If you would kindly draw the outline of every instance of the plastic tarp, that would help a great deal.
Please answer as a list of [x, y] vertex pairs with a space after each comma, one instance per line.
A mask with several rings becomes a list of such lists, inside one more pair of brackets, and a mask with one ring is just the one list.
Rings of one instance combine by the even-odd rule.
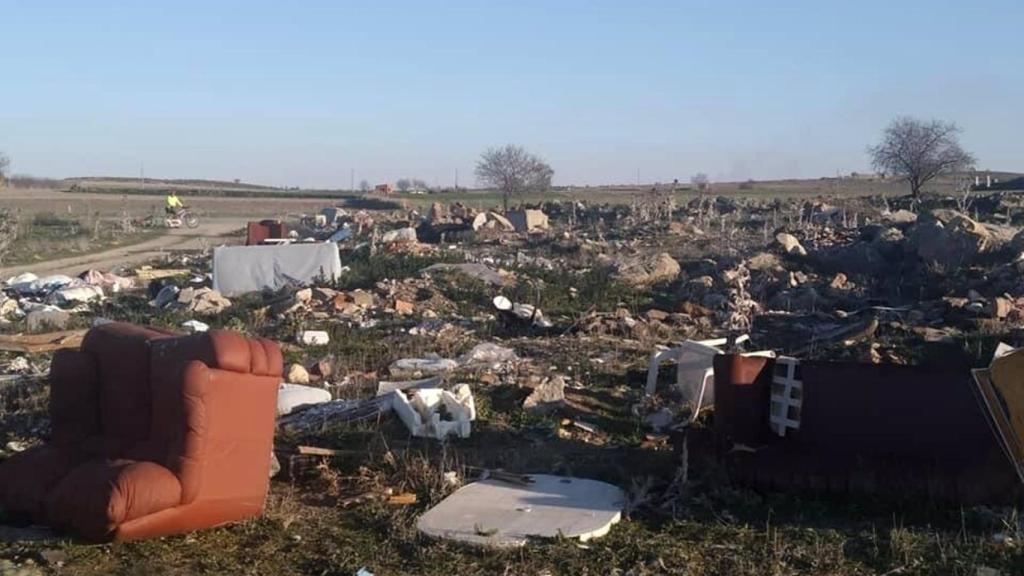
[[299, 243], [284, 245], [232, 246], [219, 247], [214, 250], [213, 267], [213, 288], [226, 296], [235, 296], [268, 288], [276, 291], [286, 285], [307, 285], [319, 278], [330, 280], [337, 279], [341, 272], [341, 263], [337, 245], [332, 243]]

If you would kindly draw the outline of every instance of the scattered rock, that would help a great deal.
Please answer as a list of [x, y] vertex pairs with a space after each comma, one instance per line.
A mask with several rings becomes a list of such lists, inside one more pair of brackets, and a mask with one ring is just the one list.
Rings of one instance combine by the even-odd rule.
[[507, 213], [507, 219], [513, 226], [517, 232], [529, 232], [540, 231], [549, 229], [549, 222], [548, 217], [543, 211], [537, 210], [527, 209], [525, 210], [518, 210]]
[[71, 314], [63, 310], [50, 306], [30, 311], [26, 318], [27, 327], [29, 332], [43, 332], [55, 330], [62, 330], [66, 328], [71, 318]]
[[187, 332], [192, 333], [206, 332], [210, 329], [209, 325], [197, 320], [192, 319], [182, 323], [182, 326]]
[[978, 255], [990, 250], [995, 244], [991, 234], [986, 227], [964, 215], [936, 209], [928, 220], [918, 223], [913, 229], [908, 239], [910, 246], [917, 256], [926, 262], [943, 266], [947, 268], [954, 268], [971, 263]]
[[766, 252], [762, 252], [748, 259], [746, 263], [746, 267], [751, 270], [760, 271], [778, 271], [783, 269], [780, 259], [776, 255]]
[[668, 312], [656, 309], [650, 309], [645, 314], [646, 318], [650, 321], [665, 321], [669, 316]]
[[782, 232], [775, 235], [775, 241], [785, 254], [794, 254], [802, 256], [807, 256], [807, 251], [800, 243], [796, 237], [788, 233]]
[[845, 289], [848, 281], [847, 275], [839, 271], [833, 278], [830, 283], [830, 287], [835, 290], [841, 290]]
[[273, 478], [279, 474], [281, 470], [281, 466], [275, 452], [271, 452], [270, 458], [269, 477]]
[[554, 376], [545, 380], [538, 385], [524, 401], [523, 408], [528, 411], [537, 414], [547, 414], [565, 405], [565, 381], [563, 377], [559, 376]]
[[[187, 304], [186, 309], [198, 315], [215, 315], [221, 313], [231, 306], [231, 301], [212, 288], [201, 288], [195, 291], [189, 303]], [[187, 287], [182, 293], [192, 289]]]
[[464, 365], [473, 364], [492, 364], [517, 360], [517, 357], [514, 350], [488, 342], [475, 345], [469, 352], [460, 357], [459, 362]]
[[302, 385], [308, 385], [310, 382], [310, 375], [306, 368], [300, 364], [294, 363], [289, 366], [285, 378], [288, 383]]
[[298, 332], [296, 339], [300, 344], [312, 346], [316, 345], [325, 345], [329, 343], [330, 339], [328, 334], [326, 331], [307, 330]]
[[899, 209], [895, 211], [887, 213], [883, 213], [882, 217], [886, 222], [894, 224], [911, 224], [916, 222], [918, 218], [918, 214], [905, 209]]
[[407, 227], [389, 231], [383, 234], [381, 238], [381, 242], [386, 244], [397, 243], [416, 243], [418, 240], [415, 228]]
[[1000, 319], [1004, 319], [1010, 314], [1014, 307], [1013, 301], [1004, 297], [996, 297], [993, 301], [993, 317]]
[[405, 316], [414, 314], [415, 310], [415, 307], [413, 303], [400, 299], [396, 299], [393, 304], [393, 308], [396, 314], [400, 316]]
[[658, 410], [647, 415], [644, 419], [645, 424], [655, 432], [659, 432], [671, 426], [675, 418], [674, 412], [670, 409], [666, 407]]
[[681, 269], [679, 263], [668, 254], [663, 252], [647, 258], [637, 258], [618, 264], [616, 272], [616, 277], [625, 283], [639, 287], [674, 281], [679, 276]]

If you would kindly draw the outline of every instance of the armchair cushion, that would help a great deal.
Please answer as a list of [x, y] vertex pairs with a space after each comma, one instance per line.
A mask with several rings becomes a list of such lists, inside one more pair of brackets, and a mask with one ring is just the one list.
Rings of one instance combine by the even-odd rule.
[[52, 489], [46, 503], [46, 518], [51, 525], [70, 529], [91, 540], [106, 540], [120, 524], [178, 505], [181, 498], [181, 486], [176, 477], [167, 469], [155, 463], [126, 460], [92, 460], [74, 469]]

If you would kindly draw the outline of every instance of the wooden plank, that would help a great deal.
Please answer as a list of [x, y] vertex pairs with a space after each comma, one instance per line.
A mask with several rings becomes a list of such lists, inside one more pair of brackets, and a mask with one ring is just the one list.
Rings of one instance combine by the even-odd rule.
[[64, 331], [41, 334], [19, 335], [0, 335], [0, 350], [32, 354], [52, 351], [62, 349], [79, 347], [87, 331], [87, 329]]
[[140, 281], [147, 282], [157, 279], [191, 274], [191, 269], [162, 269], [140, 268], [133, 271]]

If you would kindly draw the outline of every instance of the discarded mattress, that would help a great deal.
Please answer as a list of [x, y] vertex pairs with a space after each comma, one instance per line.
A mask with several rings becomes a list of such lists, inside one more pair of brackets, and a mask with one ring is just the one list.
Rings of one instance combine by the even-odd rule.
[[335, 280], [341, 275], [341, 263], [337, 245], [332, 243], [299, 243], [286, 245], [236, 246], [219, 247], [214, 250], [213, 267], [213, 288], [228, 297], [266, 289], [276, 290], [288, 285], [307, 285], [317, 279]]
[[464, 486], [421, 516], [417, 523], [418, 531], [429, 536], [454, 540], [477, 545], [505, 548], [525, 546], [530, 538], [553, 538], [561, 536], [585, 541], [605, 535], [620, 518], [626, 496], [615, 486], [595, 480], [547, 475], [530, 475], [531, 484], [522, 485], [494, 479], [483, 480]]

